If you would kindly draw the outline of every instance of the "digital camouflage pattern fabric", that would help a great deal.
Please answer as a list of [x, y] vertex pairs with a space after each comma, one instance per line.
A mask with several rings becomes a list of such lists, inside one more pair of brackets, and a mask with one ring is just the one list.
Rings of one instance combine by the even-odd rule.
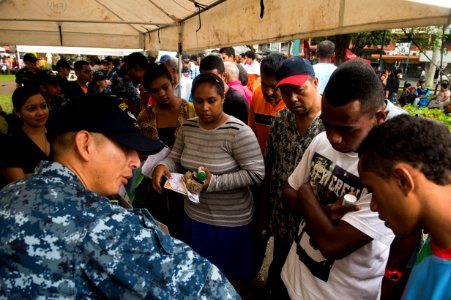
[[139, 112], [140, 108], [140, 95], [138, 91], [139, 85], [131, 81], [125, 80], [124, 78], [120, 77], [118, 73], [114, 73], [110, 80], [112, 84], [111, 87], [111, 93], [116, 97], [127, 103], [127, 104], [134, 115], [137, 116]]
[[37, 167], [35, 175], [27, 179], [18, 181], [0, 190], [0, 299], [24, 299], [47, 298], [70, 299], [84, 298], [133, 299], [149, 298], [154, 299], [240, 299], [237, 293], [221, 272], [207, 260], [201, 257], [185, 244], [163, 233], [147, 210], [129, 210], [110, 204], [108, 199], [86, 190], [75, 174], [63, 165], [54, 162], [42, 161]]

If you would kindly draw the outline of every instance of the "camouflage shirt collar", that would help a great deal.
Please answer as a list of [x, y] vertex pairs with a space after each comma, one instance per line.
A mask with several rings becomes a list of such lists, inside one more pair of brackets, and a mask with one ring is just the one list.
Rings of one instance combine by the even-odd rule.
[[36, 166], [34, 174], [51, 178], [52, 181], [61, 181], [66, 184], [74, 186], [78, 188], [85, 189], [81, 182], [74, 172], [62, 164], [57, 162], [43, 160]]

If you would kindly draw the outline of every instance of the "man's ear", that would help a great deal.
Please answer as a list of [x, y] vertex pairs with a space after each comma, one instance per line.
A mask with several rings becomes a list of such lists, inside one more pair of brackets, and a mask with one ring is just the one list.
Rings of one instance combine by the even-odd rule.
[[13, 107], [13, 111], [15, 115], [19, 118], [21, 118], [22, 117], [20, 113], [21, 112], [19, 112], [14, 108]]
[[48, 92], [47, 91], [47, 86], [45, 85], [39, 85], [39, 90], [44, 93]]
[[375, 114], [376, 120], [376, 124], [378, 125], [383, 123], [386, 119], [389, 112], [389, 111], [384, 108], [376, 112], [376, 116]]
[[229, 73], [225, 72], [223, 74], [224, 80], [227, 84], [229, 81]]
[[78, 132], [77, 132], [75, 136], [75, 146], [76, 150], [83, 160], [87, 161], [91, 160], [91, 156], [93, 152], [95, 146], [95, 142], [92, 135], [87, 131], [86, 130], [82, 130]]
[[223, 73], [219, 73], [217, 74], [219, 78], [220, 77], [224, 82], [225, 84], [226, 82], [226, 74], [228, 73], [224, 72]]
[[400, 164], [395, 164], [392, 171], [392, 175], [395, 181], [395, 183], [403, 192], [406, 195], [410, 192], [415, 188], [415, 184], [412, 176], [408, 169], [404, 167]]
[[317, 88], [318, 88], [318, 84], [319, 80], [318, 77], [314, 77], [313, 81], [312, 82], [314, 87]]

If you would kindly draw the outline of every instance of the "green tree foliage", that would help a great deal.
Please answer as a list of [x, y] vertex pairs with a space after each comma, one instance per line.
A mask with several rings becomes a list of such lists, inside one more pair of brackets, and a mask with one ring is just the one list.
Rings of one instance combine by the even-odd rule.
[[[318, 43], [319, 42], [326, 39], [330, 40], [335, 43], [336, 53], [336, 60], [338, 65], [344, 62], [347, 48], [348, 49], [360, 57], [362, 50], [366, 47], [372, 47], [377, 48], [382, 44], [383, 36], [384, 31], [372, 31], [370, 32], [361, 32], [349, 34], [337, 35], [318, 39]], [[387, 30], [384, 45], [388, 45], [391, 41], [395, 41], [399, 38], [396, 34], [389, 30]]]
[[[373, 31], [369, 32], [362, 32], [350, 34], [351, 36], [351, 45], [352, 43], [351, 51], [357, 55], [361, 55], [362, 50], [366, 47], [372, 47], [376, 48], [381, 46], [383, 39], [384, 31]], [[391, 31], [387, 29], [385, 38], [384, 45], [385, 46], [389, 45], [391, 41], [397, 41], [398, 36]]]
[[[426, 66], [427, 71], [426, 76], [426, 83], [428, 86], [432, 86], [434, 77], [436, 70], [441, 68], [442, 56], [446, 53], [445, 42], [449, 39], [450, 33], [450, 25], [445, 26], [430, 26], [426, 27], [404, 28], [402, 30], [407, 37], [412, 41], [412, 44], [419, 48], [420, 52], [424, 53], [429, 62]], [[425, 54], [427, 50], [432, 50], [432, 55]]]
[[442, 40], [445, 41], [449, 38], [450, 33], [449, 26], [442, 27], [434, 26], [429, 26], [427, 27], [401, 28], [402, 30], [407, 37], [411, 38], [414, 45], [419, 48], [420, 52], [423, 52], [427, 50], [433, 50], [434, 48], [438, 48], [442, 45]]

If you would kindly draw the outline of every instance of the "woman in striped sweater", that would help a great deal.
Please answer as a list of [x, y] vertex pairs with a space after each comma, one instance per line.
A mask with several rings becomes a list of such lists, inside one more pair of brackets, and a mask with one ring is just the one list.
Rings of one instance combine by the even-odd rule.
[[158, 183], [163, 176], [169, 177], [171, 172], [183, 173], [187, 170], [192, 171], [201, 166], [206, 168], [207, 178], [204, 182], [203, 189], [200, 195], [200, 203], [192, 203], [185, 196], [185, 215], [181, 238], [200, 254], [210, 260], [222, 270], [239, 291], [244, 281], [252, 276], [251, 222], [254, 211], [253, 201], [249, 186], [261, 182], [264, 177], [264, 163], [256, 137], [250, 128], [238, 119], [223, 112], [224, 94], [224, 82], [215, 74], [201, 74], [195, 78], [192, 89], [193, 103], [198, 117], [187, 120], [179, 131], [171, 154], [155, 168], [153, 174], [155, 190], [161, 191], [161, 187]]

